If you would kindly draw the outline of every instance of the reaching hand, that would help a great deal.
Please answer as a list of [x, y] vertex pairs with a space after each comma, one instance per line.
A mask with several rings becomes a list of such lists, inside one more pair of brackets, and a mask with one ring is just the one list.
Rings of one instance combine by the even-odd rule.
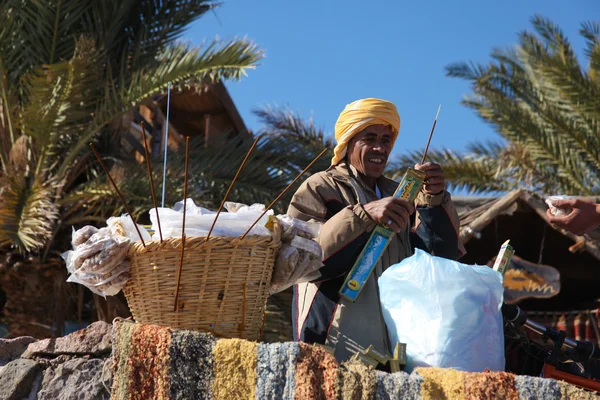
[[388, 226], [391, 229], [397, 232], [404, 230], [410, 224], [410, 215], [414, 213], [415, 210], [413, 205], [406, 200], [392, 197], [387, 197], [385, 198], [371, 202], [363, 206], [365, 210], [374, 221], [379, 224]]
[[592, 202], [578, 199], [569, 199], [565, 200], [552, 200], [552, 205], [557, 208], [566, 209], [571, 209], [567, 216], [553, 216], [549, 208], [547, 211], [547, 217], [550, 223], [578, 235], [582, 235], [589, 232], [600, 225], [600, 204], [596, 204]]
[[428, 162], [424, 164], [416, 164], [415, 169], [426, 172], [426, 176], [422, 190], [427, 194], [434, 195], [438, 194], [444, 191], [445, 187], [445, 176], [442, 168], [439, 164], [435, 163]]

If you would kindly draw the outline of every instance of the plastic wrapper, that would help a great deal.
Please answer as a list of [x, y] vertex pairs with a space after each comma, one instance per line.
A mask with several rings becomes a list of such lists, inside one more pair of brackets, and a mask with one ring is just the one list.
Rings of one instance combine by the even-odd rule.
[[128, 273], [129, 267], [129, 262], [124, 262], [119, 269], [114, 271], [111, 274], [101, 275], [80, 273], [82, 274], [72, 275], [66, 281], [82, 284], [87, 287], [93, 292], [99, 295], [106, 296], [113, 296], [119, 293], [119, 292], [126, 283], [129, 277]]
[[292, 283], [295, 284], [302, 283], [311, 281], [320, 277], [321, 275], [319, 271], [318, 271], [323, 265], [320, 259], [315, 259], [308, 256], [308, 262], [305, 264], [304, 269], [300, 277], [296, 278], [296, 280]]
[[322, 265], [323, 251], [316, 239], [320, 232], [321, 225], [318, 223], [301, 221], [286, 215], [279, 215], [278, 218], [282, 227], [282, 241], [284, 243], [279, 251], [276, 261], [270, 290], [270, 294], [280, 292], [295, 284], [312, 280], [317, 278], [321, 275], [318, 271]]
[[232, 202], [229, 201], [224, 203], [224, 208], [230, 213], [235, 213], [244, 208], [244, 207], [248, 207], [248, 206], [242, 203]]
[[439, 257], [435, 257], [417, 249], [414, 255], [387, 269], [378, 280], [381, 306], [392, 344], [406, 343], [408, 360], [406, 371], [410, 372], [414, 367], [428, 367], [451, 368], [462, 371], [481, 372], [486, 369], [503, 372], [505, 365], [503, 319], [501, 312], [504, 291], [502, 275], [486, 266], [468, 265]]
[[[107, 227], [99, 229], [89, 226], [84, 227], [77, 231], [73, 232], [74, 249], [66, 252], [61, 256], [66, 260], [67, 269], [70, 274], [67, 281], [81, 284], [87, 287], [93, 292], [102, 296], [109, 296], [116, 295], [128, 281], [129, 263], [126, 259], [130, 244], [139, 240], [139, 236], [130, 218], [123, 216], [110, 218], [107, 222]], [[150, 235], [142, 227], [138, 226], [144, 240], [150, 240]]]
[[[249, 206], [237, 203], [228, 203], [235, 212], [221, 212], [210, 236], [237, 237], [243, 235], [264, 211], [266, 206], [259, 204]], [[187, 237], [201, 236], [207, 236], [217, 213], [195, 205], [192, 199], [187, 199], [186, 212], [185, 233]], [[183, 218], [183, 202], [178, 202], [173, 209], [165, 208], [158, 208], [161, 228], [163, 237], [181, 237]], [[268, 223], [269, 216], [273, 215], [273, 211], [269, 210], [252, 229], [249, 234], [254, 235], [270, 236], [271, 232], [264, 226]], [[149, 213], [152, 224], [152, 229], [155, 233], [152, 238], [158, 241], [158, 226], [155, 209], [151, 209]]]
[[282, 227], [282, 241], [292, 241], [294, 237], [297, 236], [309, 239], [313, 239], [319, 236], [321, 228], [321, 224], [314, 222], [308, 222], [299, 220], [286, 215], [278, 215], [277, 217], [279, 220]]
[[[119, 217], [112, 217], [107, 220], [107, 226], [109, 229], [112, 237], [116, 237], [123, 236], [131, 240], [131, 242], [135, 242], [140, 240], [140, 237], [131, 218], [126, 215]], [[150, 234], [142, 226], [138, 225], [139, 231], [144, 241], [148, 241], [152, 240]]]
[[275, 263], [276, 267], [274, 269], [271, 283], [270, 292], [272, 294], [280, 292], [286, 289], [289, 285], [290, 278], [298, 263], [299, 254], [297, 249], [284, 243], [279, 250], [277, 258]]
[[323, 252], [321, 247], [316, 241], [302, 237], [296, 236], [291, 240], [290, 244], [299, 250], [303, 250], [304, 252], [313, 254], [316, 257], [322, 259]]
[[558, 208], [553, 205], [553, 200], [566, 200], [572, 198], [571, 196], [557, 195], [553, 196], [549, 196], [545, 201], [546, 203], [549, 207], [550, 211], [553, 216], [565, 216], [570, 214], [572, 210], [571, 208]]
[[76, 231], [73, 226], [72, 233], [72, 244], [73, 248], [74, 248], [84, 243], [94, 234], [99, 231], [97, 227], [91, 226], [86, 226]]

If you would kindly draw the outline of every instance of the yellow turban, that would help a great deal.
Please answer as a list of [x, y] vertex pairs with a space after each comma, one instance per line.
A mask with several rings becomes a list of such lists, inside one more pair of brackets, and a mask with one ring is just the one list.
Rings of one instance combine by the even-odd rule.
[[347, 105], [338, 118], [335, 127], [335, 137], [337, 142], [332, 160], [332, 165], [336, 165], [343, 160], [346, 154], [348, 142], [357, 134], [369, 126], [376, 125], [387, 125], [391, 126], [392, 134], [392, 147], [397, 137], [400, 127], [400, 117], [394, 104], [384, 100], [373, 98], [367, 98], [355, 101]]

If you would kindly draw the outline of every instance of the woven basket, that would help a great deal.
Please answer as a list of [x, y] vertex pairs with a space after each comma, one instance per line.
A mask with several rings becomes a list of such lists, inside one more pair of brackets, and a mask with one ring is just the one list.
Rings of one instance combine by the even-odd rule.
[[280, 226], [276, 223], [272, 237], [262, 236], [249, 236], [243, 239], [224, 237], [211, 237], [208, 241], [203, 237], [186, 238], [184, 257], [176, 312], [174, 308], [177, 273], [181, 255], [181, 238], [166, 238], [162, 244], [158, 241], [146, 242], [146, 248], [139, 241], [132, 245], [129, 252], [130, 266], [130, 278], [123, 290], [134, 318], [137, 322], [210, 332], [221, 337], [258, 340], [261, 333], [269, 286], [277, 252], [280, 245]]

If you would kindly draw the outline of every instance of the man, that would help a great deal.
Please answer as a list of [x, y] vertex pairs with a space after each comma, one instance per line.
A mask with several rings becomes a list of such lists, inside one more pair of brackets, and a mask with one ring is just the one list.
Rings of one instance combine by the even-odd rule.
[[568, 214], [564, 216], [554, 216], [549, 208], [547, 211], [547, 216], [550, 223], [578, 235], [582, 235], [588, 233], [596, 228], [600, 225], [600, 204], [596, 204], [590, 201], [579, 199], [567, 199], [565, 200], [553, 200], [552, 204], [554, 207], [567, 210]]
[[[335, 127], [336, 145], [331, 167], [308, 178], [293, 196], [287, 215], [303, 220], [315, 220], [323, 223], [319, 239], [324, 252], [323, 266], [319, 271], [320, 277], [308, 283], [299, 284], [294, 287], [293, 318], [295, 339], [310, 343], [319, 343], [334, 347], [337, 361], [345, 361], [355, 353], [371, 345], [381, 351], [390, 351], [394, 344], [390, 343], [380, 307], [377, 280], [386, 268], [413, 254], [413, 248], [418, 247], [442, 257], [457, 259], [465, 252], [458, 240], [459, 221], [449, 193], [445, 191], [444, 173], [439, 165], [432, 163], [419, 164], [415, 168], [426, 172], [426, 180], [415, 206], [408, 201], [391, 197], [399, 184], [384, 177], [383, 172], [399, 132], [400, 118], [394, 104], [383, 100], [368, 98], [348, 104], [339, 117]], [[397, 233], [389, 245], [354, 303], [340, 298], [338, 292], [376, 224], [385, 224]]]

